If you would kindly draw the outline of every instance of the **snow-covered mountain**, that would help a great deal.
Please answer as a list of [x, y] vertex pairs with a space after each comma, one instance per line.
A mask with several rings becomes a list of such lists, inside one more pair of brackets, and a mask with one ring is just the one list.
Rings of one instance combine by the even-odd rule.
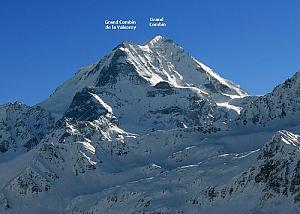
[[239, 86], [223, 78], [206, 66], [198, 61], [171, 40], [156, 36], [141, 46], [125, 41], [96, 63], [80, 69], [73, 77], [64, 83], [47, 99], [35, 106], [31, 107], [17, 102], [0, 106], [0, 191], [0, 213], [174, 213], [300, 213], [300, 183], [299, 166], [300, 124], [297, 119], [300, 111], [299, 95], [300, 91], [299, 72], [265, 96], [250, 96]]
[[[206, 66], [199, 62], [171, 40], [158, 36], [143, 45], [138, 45], [128, 42], [124, 42], [118, 46], [110, 53], [95, 64], [86, 67], [78, 71], [73, 78], [67, 81], [54, 92], [50, 97], [39, 105], [60, 118], [67, 110], [75, 95], [86, 87], [92, 87], [96, 94], [108, 105], [112, 108], [114, 113], [118, 119], [120, 127], [127, 131], [136, 133], [147, 132], [153, 130], [166, 130], [179, 127], [190, 127], [212, 122], [228, 113], [235, 114], [236, 108], [232, 107], [233, 111], [228, 111], [227, 106], [222, 105], [233, 97], [242, 97], [248, 94], [238, 86], [229, 81], [222, 78]], [[217, 103], [221, 103], [219, 107]]]

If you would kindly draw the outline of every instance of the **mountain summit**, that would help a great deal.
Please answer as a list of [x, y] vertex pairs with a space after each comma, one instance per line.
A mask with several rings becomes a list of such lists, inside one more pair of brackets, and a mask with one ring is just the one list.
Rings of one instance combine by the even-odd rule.
[[144, 126], [146, 130], [168, 129], [183, 125], [189, 127], [201, 124], [197, 115], [199, 115], [200, 108], [196, 107], [201, 101], [202, 105], [209, 102], [214, 104], [227, 102], [231, 99], [247, 96], [247, 93], [238, 86], [230, 81], [223, 79], [209, 68], [195, 59], [181, 47], [176, 44], [171, 40], [160, 36], [156, 36], [143, 45], [139, 45], [129, 42], [123, 42], [115, 48], [108, 54], [96, 63], [80, 69], [74, 76], [59, 87], [49, 98], [38, 105], [53, 113], [57, 118], [61, 118], [71, 104], [74, 96], [86, 87], [94, 87], [101, 99], [111, 107], [120, 121], [120, 126], [128, 131], [137, 132]]
[[[107, 68], [114, 68], [119, 67], [122, 71], [121, 66], [125, 66], [136, 75], [136, 77], [145, 81], [145, 84], [149, 84], [153, 86], [158, 83], [164, 81], [175, 87], [194, 87], [203, 90], [203, 93], [210, 93], [227, 96], [244, 96], [248, 94], [238, 86], [230, 81], [223, 79], [209, 68], [195, 59], [181, 47], [176, 44], [171, 40], [160, 36], [156, 36], [143, 45], [138, 45], [125, 41], [112, 50], [112, 52], [108, 54], [96, 63], [85, 67], [79, 70], [74, 77], [67, 81], [54, 92], [49, 99], [41, 103], [40, 106], [45, 106], [51, 109], [50, 103], [52, 99], [56, 99], [65, 95], [67, 97], [72, 95], [85, 87], [95, 86], [102, 87], [111, 82], [122, 72], [113, 72]], [[59, 109], [52, 107], [54, 112], [64, 111], [66, 107]], [[67, 94], [67, 89], [71, 90], [72, 87], [73, 94]], [[63, 95], [60, 91], [64, 91]]]

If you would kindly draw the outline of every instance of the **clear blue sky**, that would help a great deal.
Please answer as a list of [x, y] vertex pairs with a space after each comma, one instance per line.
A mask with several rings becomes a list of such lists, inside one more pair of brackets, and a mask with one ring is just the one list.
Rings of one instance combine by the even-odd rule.
[[[82, 66], [95, 62], [123, 40], [128, 40], [138, 43], [142, 43], [151, 37], [158, 34], [171, 38], [183, 47], [199, 60], [211, 67], [222, 76], [239, 84], [251, 94], [263, 94], [272, 90], [275, 86], [294, 74], [300, 67], [300, 1], [294, 0], [225, 0], [129, 0], [125, 1], [107, 0], [25, 0], [0, 0], [0, 104], [18, 100], [30, 105], [35, 104], [46, 98], [64, 81], [69, 78]], [[138, 23], [136, 31], [104, 31], [103, 26], [104, 19], [136, 19]], [[149, 17], [164, 16], [169, 27], [162, 29], [151, 29], [147, 27]]]

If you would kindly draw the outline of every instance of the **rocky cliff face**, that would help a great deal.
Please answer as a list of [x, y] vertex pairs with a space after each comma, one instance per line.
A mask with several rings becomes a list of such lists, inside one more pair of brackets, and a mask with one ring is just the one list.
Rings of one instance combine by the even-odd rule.
[[286, 119], [288, 119], [288, 124], [293, 125], [297, 124], [298, 122], [291, 119], [299, 116], [300, 98], [299, 100], [300, 86], [300, 75], [298, 71], [294, 76], [285, 81], [284, 83], [279, 85], [271, 92], [263, 96], [255, 97], [247, 97], [243, 99], [239, 100], [243, 109], [240, 114], [238, 118], [238, 123], [243, 125], [252, 124], [262, 126], [267, 126], [275, 122], [280, 123]]
[[[30, 107], [25, 105], [18, 102], [12, 103], [0, 106], [0, 153], [6, 153], [10, 151], [14, 151], [15, 152], [20, 150], [29, 151], [38, 144], [45, 134], [49, 132], [53, 128], [54, 124], [54, 118], [47, 112], [43, 109], [39, 107]], [[4, 154], [1, 155], [4, 156]]]

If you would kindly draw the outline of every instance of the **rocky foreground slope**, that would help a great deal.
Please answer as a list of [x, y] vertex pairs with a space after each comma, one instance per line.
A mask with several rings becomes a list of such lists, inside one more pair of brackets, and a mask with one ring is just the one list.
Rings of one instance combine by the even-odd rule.
[[124, 42], [115, 48], [110, 53], [94, 64], [81, 69], [70, 79], [63, 84], [47, 99], [36, 106], [30, 107], [17, 102], [0, 106], [0, 213], [199, 213], [296, 213], [300, 212], [300, 164], [299, 160], [300, 138], [299, 134], [300, 87], [299, 72], [265, 96], [250, 96], [238, 85], [221, 77], [206, 66], [195, 59], [182, 48], [169, 39], [158, 36], [142, 45]]

